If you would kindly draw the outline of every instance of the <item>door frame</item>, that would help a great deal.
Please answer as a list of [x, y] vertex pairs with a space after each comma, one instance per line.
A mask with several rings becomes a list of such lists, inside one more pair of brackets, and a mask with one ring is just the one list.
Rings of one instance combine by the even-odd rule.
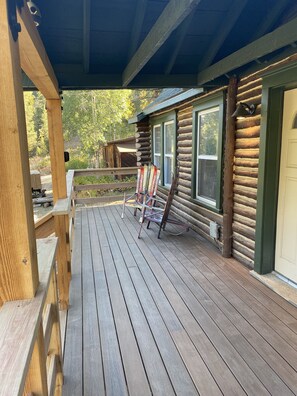
[[259, 168], [258, 179], [255, 244], [255, 251], [254, 270], [260, 274], [265, 274], [273, 271], [275, 263], [276, 227], [277, 217], [278, 197], [279, 175], [281, 148], [283, 105], [284, 91], [290, 89], [297, 88], [297, 63], [295, 63], [267, 74], [263, 75], [263, 83], [261, 113], [260, 144]]

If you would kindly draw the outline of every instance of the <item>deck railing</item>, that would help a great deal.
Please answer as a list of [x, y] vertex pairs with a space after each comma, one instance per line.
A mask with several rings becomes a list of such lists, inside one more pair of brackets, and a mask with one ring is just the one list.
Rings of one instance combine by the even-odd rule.
[[[135, 187], [136, 181], [122, 181], [122, 176], [137, 175], [137, 168], [115, 168], [76, 170], [70, 170], [67, 174], [67, 197], [56, 202], [52, 211], [35, 224], [36, 238], [42, 236], [47, 238], [37, 240], [37, 247], [39, 278], [39, 288], [33, 299], [6, 302], [0, 309], [0, 396], [7, 396], [36, 394], [61, 396], [63, 381], [61, 331], [59, 309], [65, 309], [65, 301], [68, 302], [69, 286], [71, 275], [71, 255], [74, 226], [75, 204], [92, 204], [104, 201], [122, 200], [122, 195], [117, 194], [105, 196], [85, 198], [78, 197], [77, 193], [81, 191], [110, 191]], [[75, 185], [76, 176], [113, 176], [116, 180], [111, 183], [85, 184]], [[47, 237], [55, 231], [57, 237]], [[60, 250], [58, 255], [58, 245]]]
[[43, 395], [60, 395], [62, 391], [63, 380], [62, 361], [62, 353], [57, 290], [56, 281], [55, 258], [57, 243], [57, 237], [37, 240], [37, 247], [39, 278], [40, 283], [35, 297], [31, 299], [7, 302], [0, 308], [0, 396], [10, 396], [34, 394]]

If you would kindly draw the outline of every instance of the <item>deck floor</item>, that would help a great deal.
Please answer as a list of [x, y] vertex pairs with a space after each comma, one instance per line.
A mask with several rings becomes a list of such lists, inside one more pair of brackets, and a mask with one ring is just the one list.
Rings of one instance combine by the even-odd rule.
[[78, 209], [76, 215], [76, 227], [69, 309], [65, 344], [64, 367], [65, 381], [63, 394], [71, 396], [114, 395], [127, 395], [144, 396], [152, 394], [165, 396], [176, 395], [266, 395], [271, 394], [279, 396], [297, 394], [297, 309], [251, 276], [248, 270], [233, 259], [223, 259], [216, 248], [192, 232], [177, 237], [163, 234], [161, 240], [157, 239], [156, 229], [144, 230], [141, 239], [136, 238], [139, 224], [129, 210], [123, 221], [120, 217], [120, 206], [104, 207]]

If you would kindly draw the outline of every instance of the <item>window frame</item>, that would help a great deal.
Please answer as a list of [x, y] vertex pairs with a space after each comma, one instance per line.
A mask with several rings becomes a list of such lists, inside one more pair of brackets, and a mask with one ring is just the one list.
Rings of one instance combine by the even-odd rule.
[[[218, 213], [222, 213], [222, 195], [223, 173], [223, 145], [225, 130], [224, 131], [225, 119], [224, 105], [225, 103], [225, 92], [220, 92], [220, 93], [210, 98], [203, 98], [193, 104], [193, 129], [192, 133], [193, 149], [192, 174], [192, 199], [198, 204]], [[214, 202], [210, 199], [198, 196], [198, 173], [199, 169], [198, 164], [198, 159], [204, 157], [208, 159], [216, 156], [208, 155], [198, 155], [200, 134], [199, 127], [199, 116], [203, 113], [207, 113], [208, 110], [212, 110], [217, 108], [219, 112], [219, 133], [217, 146], [216, 189], [216, 196]]]
[[[172, 157], [173, 161], [173, 170], [176, 166], [177, 154], [176, 152], [177, 142], [176, 143], [177, 137], [177, 122], [176, 111], [174, 111], [162, 116], [154, 117], [151, 119], [152, 137], [152, 159], [155, 160], [155, 135], [154, 131], [156, 126], [161, 126], [161, 143], [160, 168], [161, 172], [160, 179], [160, 185], [168, 190], [172, 184], [166, 183], [165, 185], [165, 156]], [[173, 155], [165, 155], [165, 125], [171, 124], [169, 123], [173, 123], [174, 128], [173, 149]]]

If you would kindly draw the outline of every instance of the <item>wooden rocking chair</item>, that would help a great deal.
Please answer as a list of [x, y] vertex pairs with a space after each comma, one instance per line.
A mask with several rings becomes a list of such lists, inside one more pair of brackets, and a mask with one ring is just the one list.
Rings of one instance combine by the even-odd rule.
[[[142, 166], [138, 169], [136, 191], [130, 196], [126, 197], [126, 194], [124, 194], [123, 207], [121, 218], [124, 218], [125, 208], [126, 204], [135, 208], [134, 211], [134, 216], [136, 216], [137, 210], [142, 210], [143, 204], [149, 206], [153, 203], [152, 199], [156, 196], [157, 190], [160, 175], [160, 171], [155, 165], [151, 164]], [[142, 218], [139, 219], [142, 221]]]
[[171, 187], [169, 191], [168, 196], [166, 201], [155, 198], [148, 199], [149, 205], [144, 203], [142, 206], [142, 210], [141, 223], [139, 231], [138, 238], [140, 238], [142, 227], [145, 220], [149, 221], [148, 222], [147, 227], [148, 230], [151, 222], [157, 223], [159, 225], [158, 238], [160, 238], [161, 230], [165, 230], [167, 224], [172, 224], [176, 226], [177, 230], [168, 232], [172, 235], [180, 235], [186, 232], [190, 229], [189, 225], [169, 216], [170, 211], [173, 200], [174, 194], [176, 192], [178, 180], [178, 173], [177, 169], [175, 175], [173, 175]]

